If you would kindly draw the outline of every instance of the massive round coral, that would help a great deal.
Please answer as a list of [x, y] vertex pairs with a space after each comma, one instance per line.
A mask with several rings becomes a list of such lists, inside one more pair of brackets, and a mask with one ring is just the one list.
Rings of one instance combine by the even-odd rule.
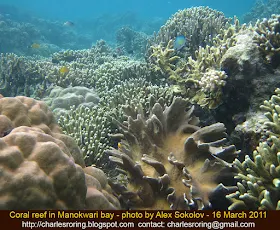
[[122, 186], [118, 183], [110, 182], [113, 189], [119, 194], [122, 201], [130, 208], [169, 209], [201, 209], [210, 208], [217, 195], [227, 193], [232, 189], [219, 183], [232, 174], [233, 169], [231, 163], [236, 156], [237, 152], [234, 146], [223, 146], [226, 139], [225, 128], [223, 124], [218, 123], [202, 128], [198, 127], [198, 118], [192, 115], [193, 107], [186, 111], [188, 102], [180, 98], [175, 98], [170, 106], [165, 108], [158, 103], [154, 104], [150, 116], [146, 119], [141, 113], [136, 116], [129, 116], [127, 121], [119, 125], [123, 133], [117, 136], [122, 138], [118, 150], [112, 149], [105, 152], [111, 155], [110, 159], [115, 162], [120, 166], [120, 170], [127, 173], [128, 177], [128, 182], [127, 186]]
[[80, 150], [72, 138], [62, 134], [58, 126], [55, 122], [52, 114], [44, 103], [30, 98], [22, 97], [14, 98], [0, 98], [0, 171], [1, 175], [0, 184], [0, 209], [115, 209], [120, 207], [119, 201], [112, 193], [111, 189], [107, 182], [105, 174], [100, 170], [90, 166], [85, 168]]

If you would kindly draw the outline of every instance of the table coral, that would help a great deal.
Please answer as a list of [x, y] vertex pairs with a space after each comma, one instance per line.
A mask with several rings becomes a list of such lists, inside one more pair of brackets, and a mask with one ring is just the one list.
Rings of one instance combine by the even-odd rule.
[[192, 115], [193, 107], [185, 111], [189, 103], [181, 98], [175, 98], [170, 106], [165, 108], [158, 103], [155, 103], [150, 112], [150, 114], [146, 119], [140, 112], [135, 119], [128, 114], [128, 119], [123, 124], [119, 123], [122, 132], [122, 139], [119, 145], [118, 149], [112, 149], [105, 151], [111, 156], [110, 159], [118, 165], [120, 170], [127, 173], [128, 177], [128, 182], [127, 186], [121, 185], [117, 183], [111, 182], [112, 188], [120, 195], [120, 199], [130, 208], [139, 209], [203, 209], [211, 207], [211, 202], [217, 194], [225, 194], [232, 190], [228, 187], [224, 187], [221, 183], [225, 177], [230, 176], [232, 172], [232, 161], [236, 157], [237, 153], [234, 146], [226, 146], [223, 144], [226, 140], [225, 128], [223, 124], [219, 123], [201, 128], [197, 126], [199, 121], [198, 118]]

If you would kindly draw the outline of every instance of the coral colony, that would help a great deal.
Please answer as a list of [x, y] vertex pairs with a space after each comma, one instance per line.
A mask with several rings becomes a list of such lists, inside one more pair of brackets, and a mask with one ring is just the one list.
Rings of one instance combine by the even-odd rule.
[[[153, 37], [137, 32], [128, 27], [123, 27], [117, 31], [117, 48], [101, 39], [89, 49], [74, 47], [64, 50], [58, 49], [64, 44], [49, 45], [34, 41], [28, 44], [28, 36], [38, 37], [40, 32], [30, 25], [19, 24], [11, 19], [7, 20], [0, 18], [1, 47], [14, 47], [9, 53], [3, 50], [0, 59], [0, 163], [2, 178], [0, 182], [0, 209], [104, 209], [189, 210], [219, 209], [230, 210], [246, 209], [257, 210], [280, 210], [280, 89], [275, 88], [280, 85], [280, 15], [271, 15], [265, 19], [253, 20], [253, 15], [260, 8], [255, 8], [248, 16], [254, 23], [241, 24], [238, 18], [229, 19], [222, 12], [206, 7], [193, 7], [181, 10], [172, 15]], [[5, 40], [1, 34], [10, 35], [12, 27], [26, 29], [26, 35], [21, 42], [25, 46], [15, 46], [9, 38]], [[62, 26], [66, 31], [75, 26], [69, 22]], [[51, 37], [45, 34], [46, 40], [51, 41]], [[52, 58], [46, 58], [50, 53]], [[36, 56], [30, 57], [31, 52]]]

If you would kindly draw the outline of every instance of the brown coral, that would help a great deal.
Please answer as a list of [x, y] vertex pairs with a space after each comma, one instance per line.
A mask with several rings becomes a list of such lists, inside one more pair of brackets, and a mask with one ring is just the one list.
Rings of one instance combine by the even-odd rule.
[[84, 168], [84, 164], [80, 150], [72, 138], [60, 133], [60, 129], [54, 121], [53, 116], [44, 103], [30, 98], [21, 97], [15, 98], [4, 98], [0, 99], [0, 169], [1, 176], [0, 185], [0, 209], [115, 209], [120, 207], [118, 200], [112, 194], [111, 189], [108, 185], [105, 175], [101, 170], [90, 167]]
[[127, 186], [121, 186], [116, 183], [111, 183], [113, 188], [119, 195], [129, 208], [169, 209], [169, 205], [173, 209], [202, 209], [211, 207], [211, 197], [218, 192], [227, 193], [230, 189], [225, 187], [221, 184], [223, 177], [228, 177], [227, 173], [232, 171], [232, 167], [231, 163], [237, 154], [234, 146], [222, 146], [226, 139], [225, 128], [223, 124], [219, 123], [202, 128], [197, 127], [198, 119], [192, 115], [193, 107], [186, 111], [188, 103], [180, 98], [175, 98], [170, 107], [163, 108], [158, 102], [152, 108], [150, 117], [146, 120], [142, 115], [138, 114], [136, 120], [129, 116], [127, 122], [120, 124], [123, 139], [118, 150], [112, 149], [105, 152], [111, 155], [110, 159], [120, 165], [120, 170], [127, 172], [129, 181]]

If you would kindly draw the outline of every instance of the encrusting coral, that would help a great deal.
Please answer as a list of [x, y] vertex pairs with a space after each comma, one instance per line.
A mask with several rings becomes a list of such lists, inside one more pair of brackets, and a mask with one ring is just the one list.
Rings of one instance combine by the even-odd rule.
[[0, 187], [0, 209], [116, 209], [120, 208], [119, 202], [112, 192], [105, 175], [101, 170], [93, 167], [85, 167], [81, 152], [72, 138], [61, 133], [60, 129], [54, 121], [54, 117], [45, 104], [45, 103], [21, 96], [14, 98], [0, 98], [0, 170], [1, 174]]
[[147, 118], [144, 113], [137, 113], [131, 109], [127, 110], [128, 119], [123, 124], [119, 123], [122, 133], [115, 136], [122, 139], [117, 148], [104, 151], [110, 155], [110, 159], [114, 162], [119, 165], [119, 171], [128, 175], [128, 182], [127, 186], [116, 183], [111, 181], [111, 186], [119, 195], [120, 199], [128, 208], [137, 209], [206, 209], [211, 207], [211, 203], [217, 195], [224, 195], [232, 191], [230, 187], [225, 187], [221, 183], [228, 176], [232, 175], [233, 168], [231, 163], [236, 156], [237, 152], [234, 146], [225, 146], [226, 136], [224, 124], [218, 123], [201, 128], [197, 126], [199, 121], [197, 117], [193, 116], [193, 107], [185, 111], [188, 107], [189, 103], [181, 98], [175, 98], [169, 107], [165, 107], [158, 103], [154, 104]]
[[234, 165], [238, 170], [239, 172], [236, 178], [240, 181], [237, 183], [238, 191], [227, 196], [232, 201], [232, 205], [228, 208], [232, 210], [238, 209], [261, 210], [280, 210], [280, 139], [279, 141], [280, 133], [280, 123], [279, 119], [280, 109], [280, 89], [276, 89], [276, 95], [273, 95], [269, 101], [265, 101], [261, 108], [266, 111], [265, 115], [268, 119], [264, 124], [267, 128], [265, 135], [267, 140], [262, 141], [253, 153], [252, 157], [247, 155], [242, 163], [237, 159], [234, 161]]

